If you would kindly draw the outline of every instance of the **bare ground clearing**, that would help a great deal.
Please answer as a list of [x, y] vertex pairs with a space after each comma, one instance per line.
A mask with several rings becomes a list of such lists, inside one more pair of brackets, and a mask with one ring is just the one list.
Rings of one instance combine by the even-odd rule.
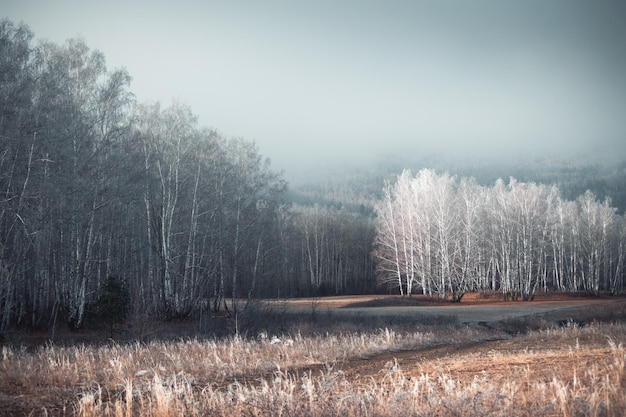
[[[396, 316], [447, 317], [456, 318], [459, 323], [491, 323], [509, 319], [519, 319], [546, 316], [560, 316], [574, 319], [589, 315], [595, 309], [610, 305], [621, 305], [626, 306], [626, 298], [620, 297], [607, 298], [581, 297], [562, 295], [550, 297], [537, 297], [536, 301], [514, 302], [497, 300], [493, 298], [482, 299], [476, 295], [472, 294], [467, 296], [462, 303], [453, 303], [435, 300], [431, 297], [413, 296], [411, 301], [408, 297], [402, 298], [395, 296], [345, 296], [299, 299], [290, 299], [282, 301], [269, 301], [270, 305], [283, 305], [290, 309], [305, 311], [314, 309], [320, 312], [335, 314], [363, 316]], [[393, 305], [401, 302], [403, 305]], [[414, 305], [404, 305], [411, 302]]]

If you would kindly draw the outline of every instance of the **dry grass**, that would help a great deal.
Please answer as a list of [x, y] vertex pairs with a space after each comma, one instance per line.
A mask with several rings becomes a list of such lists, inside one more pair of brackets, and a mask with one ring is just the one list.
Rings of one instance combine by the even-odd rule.
[[274, 335], [262, 333], [253, 338], [232, 337], [220, 340], [187, 340], [119, 345], [62, 347], [49, 345], [32, 352], [18, 348], [3, 347], [0, 375], [7, 410], [33, 415], [127, 416], [281, 416], [354, 416], [359, 415], [382, 416], [617, 416], [626, 414], [626, 326], [618, 323], [594, 323], [586, 327], [570, 326], [544, 329], [513, 337], [480, 328], [445, 325], [432, 329], [400, 332], [388, 329], [318, 335]]

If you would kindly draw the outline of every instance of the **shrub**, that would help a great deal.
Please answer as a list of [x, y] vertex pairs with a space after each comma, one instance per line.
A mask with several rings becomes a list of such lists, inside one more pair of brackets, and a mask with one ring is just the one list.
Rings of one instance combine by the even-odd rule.
[[100, 288], [95, 306], [97, 318], [103, 323], [107, 325], [111, 334], [115, 325], [124, 323], [128, 315], [130, 304], [130, 295], [128, 290], [122, 281], [113, 276], [109, 276], [104, 285]]

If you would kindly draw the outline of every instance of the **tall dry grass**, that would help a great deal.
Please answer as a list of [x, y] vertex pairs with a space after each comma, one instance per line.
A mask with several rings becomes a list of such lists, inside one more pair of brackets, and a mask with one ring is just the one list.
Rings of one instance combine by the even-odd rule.
[[[188, 340], [93, 347], [61, 347], [49, 345], [32, 352], [4, 347], [0, 371], [4, 383], [21, 385], [66, 396], [72, 400], [71, 412], [80, 416], [317, 416], [538, 416], [620, 416], [626, 414], [626, 327], [622, 324], [594, 324], [581, 328], [573, 325], [564, 328], [535, 331], [510, 340], [507, 348], [488, 352], [488, 361], [500, 365], [498, 374], [486, 371], [464, 376], [453, 371], [465, 358], [456, 356], [453, 363], [444, 357], [426, 371], [417, 363], [409, 369], [392, 360], [382, 366], [374, 376], [362, 377], [345, 372], [337, 365], [356, 358], [375, 357], [378, 353], [422, 348], [443, 344], [473, 342], [493, 338], [493, 334], [480, 329], [448, 326], [432, 331], [400, 332], [388, 329], [374, 331], [304, 336], [297, 334], [276, 336], [263, 333], [249, 339], [233, 337], [222, 340]], [[523, 366], [538, 361], [555, 364], [566, 363], [567, 368], [557, 366], [542, 373]]]

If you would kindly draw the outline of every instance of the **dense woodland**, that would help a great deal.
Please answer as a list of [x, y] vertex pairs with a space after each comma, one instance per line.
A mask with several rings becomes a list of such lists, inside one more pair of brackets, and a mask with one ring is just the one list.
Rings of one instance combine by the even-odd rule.
[[235, 309], [234, 299], [257, 297], [279, 297], [375, 290], [370, 250], [374, 227], [370, 218], [365, 222], [344, 211], [310, 205], [289, 205], [286, 195], [286, 183], [250, 141], [222, 137], [218, 132], [198, 126], [190, 109], [177, 103], [165, 108], [158, 103], [137, 103], [130, 90], [131, 77], [123, 70], [107, 70], [103, 54], [92, 50], [81, 40], [69, 40], [63, 45], [34, 41], [29, 28], [3, 20], [0, 25], [0, 192], [0, 334], [15, 324], [42, 328], [63, 321], [80, 328], [110, 285], [121, 284], [127, 290], [134, 313], [163, 318], [185, 317], [197, 311]]
[[[75, 38], [61, 45], [35, 39], [28, 27], [1, 20], [0, 33], [0, 335], [15, 326], [48, 328], [64, 321], [74, 328], [84, 327], [120, 288], [127, 297], [119, 297], [135, 316], [168, 319], [211, 311], [234, 311], [238, 299], [400, 291], [411, 293], [416, 286], [428, 293], [453, 293], [458, 299], [467, 289], [495, 290], [528, 299], [538, 289], [606, 291], [614, 293], [623, 291], [624, 199], [626, 166], [617, 164], [608, 174], [599, 170], [593, 181], [603, 181], [601, 187], [579, 197], [564, 196], [581, 185], [575, 178], [587, 168], [560, 171], [558, 178], [541, 177], [545, 171], [525, 171], [527, 182], [497, 182], [477, 171], [459, 172], [477, 177], [479, 182], [424, 170], [417, 178], [406, 173], [396, 177], [402, 168], [371, 166], [323, 184], [308, 184], [289, 189], [282, 173], [276, 172], [251, 141], [225, 137], [217, 131], [199, 126], [190, 108], [180, 104], [137, 103], [130, 89], [131, 77], [124, 69], [108, 70], [104, 56]], [[413, 229], [411, 233], [394, 232], [395, 246], [403, 245], [401, 254], [389, 255], [389, 226]], [[433, 182], [413, 191], [424, 175]], [[605, 197], [619, 198], [617, 211]], [[532, 181], [554, 183], [560, 186], [538, 185]], [[430, 241], [419, 233], [431, 233]], [[437, 205], [441, 211], [428, 211]]]

